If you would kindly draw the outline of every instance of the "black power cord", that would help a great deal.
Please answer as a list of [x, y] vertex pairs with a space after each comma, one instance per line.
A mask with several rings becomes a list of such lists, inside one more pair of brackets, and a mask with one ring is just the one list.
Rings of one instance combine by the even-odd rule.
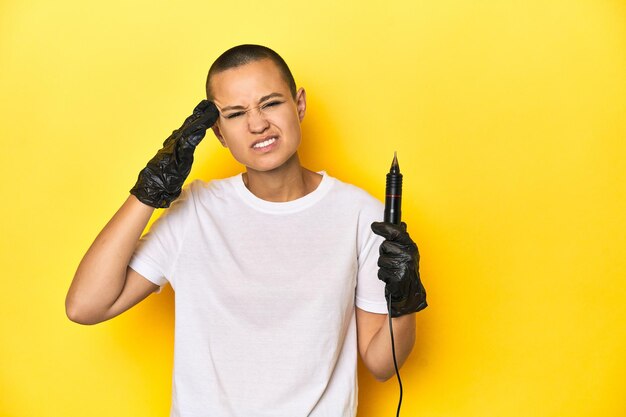
[[388, 308], [389, 326], [391, 337], [391, 342], [393, 358], [394, 365], [397, 378], [399, 385], [399, 399], [396, 417], [400, 417], [400, 411], [402, 402], [403, 392], [402, 382], [400, 376], [396, 358], [394, 337], [393, 332], [392, 320], [391, 311], [391, 295], [388, 302]]

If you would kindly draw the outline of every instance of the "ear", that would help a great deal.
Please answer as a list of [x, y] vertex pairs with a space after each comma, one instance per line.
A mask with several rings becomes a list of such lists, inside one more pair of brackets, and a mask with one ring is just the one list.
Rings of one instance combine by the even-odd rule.
[[222, 145], [222, 146], [227, 148], [228, 147], [221, 133], [220, 129], [218, 125], [219, 122], [216, 122], [212, 127], [212, 129], [215, 135]]
[[301, 123], [306, 113], [306, 94], [305, 89], [301, 87], [297, 92], [296, 97], [296, 103], [298, 114], [298, 116]]

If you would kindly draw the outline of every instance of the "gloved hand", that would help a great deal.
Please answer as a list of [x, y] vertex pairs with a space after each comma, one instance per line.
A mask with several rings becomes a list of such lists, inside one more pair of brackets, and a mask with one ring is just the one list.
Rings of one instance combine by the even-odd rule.
[[384, 222], [374, 222], [371, 226], [373, 232], [387, 239], [380, 246], [378, 264], [379, 268], [378, 277], [386, 283], [385, 290], [385, 295], [387, 302], [391, 301], [390, 317], [397, 317], [419, 311], [427, 307], [425, 290], [420, 280], [419, 269], [419, 254], [417, 246], [411, 239], [406, 230], [407, 226], [404, 222], [400, 225]]
[[191, 169], [195, 148], [205, 136], [206, 130], [214, 124], [218, 117], [219, 113], [214, 103], [203, 99], [195, 108], [192, 115], [188, 117], [180, 128], [174, 131], [165, 141], [162, 147], [139, 174], [137, 182], [129, 192], [134, 195], [143, 203], [156, 208], [166, 208], [180, 195], [183, 184]]

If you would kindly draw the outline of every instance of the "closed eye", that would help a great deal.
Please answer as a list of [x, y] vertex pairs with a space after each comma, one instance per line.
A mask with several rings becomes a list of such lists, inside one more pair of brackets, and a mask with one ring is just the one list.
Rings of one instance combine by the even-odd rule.
[[272, 101], [268, 103], [267, 103], [262, 106], [262, 109], [265, 109], [270, 107], [274, 107], [283, 103], [285, 102], [283, 101]]
[[235, 112], [237, 113], [233, 113], [226, 115], [225, 116], [226, 119], [233, 119], [241, 116], [246, 113], [244, 112]]

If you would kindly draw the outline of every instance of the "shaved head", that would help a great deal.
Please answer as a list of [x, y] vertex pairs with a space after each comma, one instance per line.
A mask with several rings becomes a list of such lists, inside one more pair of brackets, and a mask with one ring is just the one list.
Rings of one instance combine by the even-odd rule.
[[211, 86], [211, 80], [214, 75], [223, 71], [241, 66], [248, 63], [264, 59], [268, 59], [274, 62], [288, 86], [292, 96], [292, 98], [296, 99], [296, 85], [292, 74], [286, 63], [281, 56], [271, 49], [261, 45], [243, 44], [232, 48], [226, 51], [216, 59], [209, 70], [206, 83], [206, 91], [208, 100], [214, 100], [213, 92]]

